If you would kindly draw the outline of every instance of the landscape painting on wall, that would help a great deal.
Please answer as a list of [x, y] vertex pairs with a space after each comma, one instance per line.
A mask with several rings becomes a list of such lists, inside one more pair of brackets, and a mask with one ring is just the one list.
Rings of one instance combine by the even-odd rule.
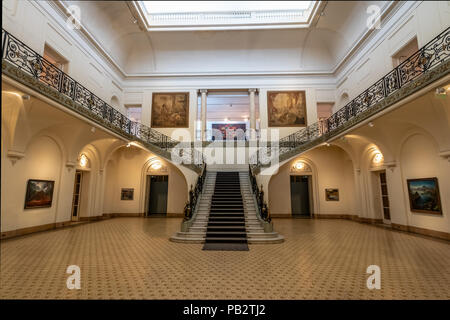
[[121, 191], [121, 200], [133, 200], [134, 198], [134, 189], [132, 188], [122, 188]]
[[339, 189], [338, 189], [329, 188], [325, 189], [325, 195], [326, 201], [339, 201]]
[[442, 210], [441, 205], [439, 191], [438, 182], [437, 178], [433, 177], [434, 178], [410, 179], [407, 180], [408, 191], [411, 211], [415, 212], [437, 214], [442, 214]]
[[24, 209], [40, 208], [51, 207], [52, 203], [53, 192], [54, 186], [54, 181], [42, 180], [37, 180], [32, 179], [28, 180], [25, 200], [25, 204]]
[[189, 128], [189, 92], [182, 92], [180, 93], [153, 93], [152, 101], [151, 126], [157, 128]]
[[269, 127], [306, 127], [307, 123], [306, 108], [306, 98], [305, 91], [268, 91], [267, 94], [268, 118], [268, 123]]

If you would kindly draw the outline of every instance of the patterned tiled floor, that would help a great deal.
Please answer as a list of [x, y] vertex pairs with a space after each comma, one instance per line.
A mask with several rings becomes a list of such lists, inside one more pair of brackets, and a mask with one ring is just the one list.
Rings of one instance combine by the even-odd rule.
[[[1, 242], [0, 298], [5, 299], [23, 298], [58, 299], [280, 299], [450, 299], [450, 243], [343, 220], [306, 220], [275, 219], [275, 229], [287, 238], [283, 244], [259, 245], [250, 245], [250, 251], [232, 252], [202, 251], [202, 244], [186, 244], [172, 243], [168, 239], [180, 226], [180, 219], [118, 218], [70, 228], [34, 234]], [[81, 290], [68, 290], [66, 286], [66, 267], [73, 264], [81, 267]], [[368, 290], [366, 286], [366, 267], [373, 264], [381, 267], [381, 290]]]

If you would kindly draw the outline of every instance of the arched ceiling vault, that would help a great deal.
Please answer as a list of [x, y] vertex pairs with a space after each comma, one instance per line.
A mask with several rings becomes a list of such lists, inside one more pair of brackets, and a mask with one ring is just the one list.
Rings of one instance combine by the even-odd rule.
[[[171, 74], [193, 74], [224, 73], [282, 73], [295, 72], [320, 73], [332, 73], [336, 67], [360, 40], [363, 33], [367, 31], [367, 7], [374, 3], [381, 8], [387, 8], [391, 2], [387, 1], [362, 1], [324, 2], [323, 16], [317, 13], [313, 23], [309, 27], [276, 29], [184, 31], [149, 31], [136, 22], [135, 15], [125, 1], [71, 1], [70, 5], [77, 5], [82, 9], [81, 24], [101, 46], [127, 76], [145, 76]], [[68, 5], [68, 1], [60, 1], [60, 8]]]

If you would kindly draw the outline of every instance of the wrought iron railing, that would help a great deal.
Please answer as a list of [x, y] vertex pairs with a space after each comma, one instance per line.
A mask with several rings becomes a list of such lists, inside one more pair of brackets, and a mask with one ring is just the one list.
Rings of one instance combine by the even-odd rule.
[[[101, 118], [113, 127], [126, 136], [131, 136], [136, 139], [155, 146], [164, 151], [169, 151], [180, 143], [179, 142], [143, 124], [131, 120], [68, 75], [4, 29], [2, 29], [2, 59], [7, 61], [19, 69], [32, 76], [36, 79], [61, 93], [75, 102], [91, 114]], [[182, 158], [188, 163], [199, 165], [203, 164], [203, 157], [199, 151], [193, 149], [187, 150], [186, 144], [183, 151], [188, 151], [183, 154]], [[190, 157], [191, 162], [187, 162], [187, 156]]]
[[257, 207], [257, 212], [260, 218], [264, 221], [270, 224], [271, 220], [271, 219], [267, 203], [264, 200], [264, 193], [261, 185], [261, 189], [259, 189], [255, 175], [254, 175], [251, 167], [249, 164], [249, 175], [252, 191], [256, 199]]
[[[308, 143], [312, 143], [323, 136], [329, 138], [338, 133], [340, 128], [351, 121], [355, 121], [355, 117], [369, 110], [383, 100], [389, 97], [428, 71], [445, 62], [450, 58], [450, 28], [448, 28], [441, 33], [375, 83], [362, 93], [355, 98], [324, 121], [317, 122], [301, 130], [287, 136], [279, 140], [279, 150], [276, 156], [281, 156], [298, 148]], [[254, 168], [258, 168], [270, 162], [270, 147], [263, 147], [264, 149], [261, 148], [251, 157], [250, 162]]]
[[188, 221], [192, 219], [194, 213], [196, 208], [198, 199], [203, 189], [205, 180], [206, 180], [206, 162], [203, 166], [201, 174], [198, 176], [197, 181], [195, 186], [194, 188], [191, 184], [191, 188], [189, 192], [189, 199], [184, 208], [184, 221]]

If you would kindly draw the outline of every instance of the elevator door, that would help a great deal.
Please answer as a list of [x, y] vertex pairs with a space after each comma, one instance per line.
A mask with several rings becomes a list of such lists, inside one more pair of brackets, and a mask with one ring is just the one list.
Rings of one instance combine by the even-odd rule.
[[167, 215], [167, 207], [168, 185], [168, 175], [159, 175], [157, 176], [150, 176], [150, 190], [148, 211], [148, 215], [156, 215], [154, 214], [162, 215], [160, 214]]
[[309, 182], [310, 176], [290, 176], [291, 194], [291, 208], [293, 216], [299, 216], [310, 217], [310, 207], [309, 186]]

